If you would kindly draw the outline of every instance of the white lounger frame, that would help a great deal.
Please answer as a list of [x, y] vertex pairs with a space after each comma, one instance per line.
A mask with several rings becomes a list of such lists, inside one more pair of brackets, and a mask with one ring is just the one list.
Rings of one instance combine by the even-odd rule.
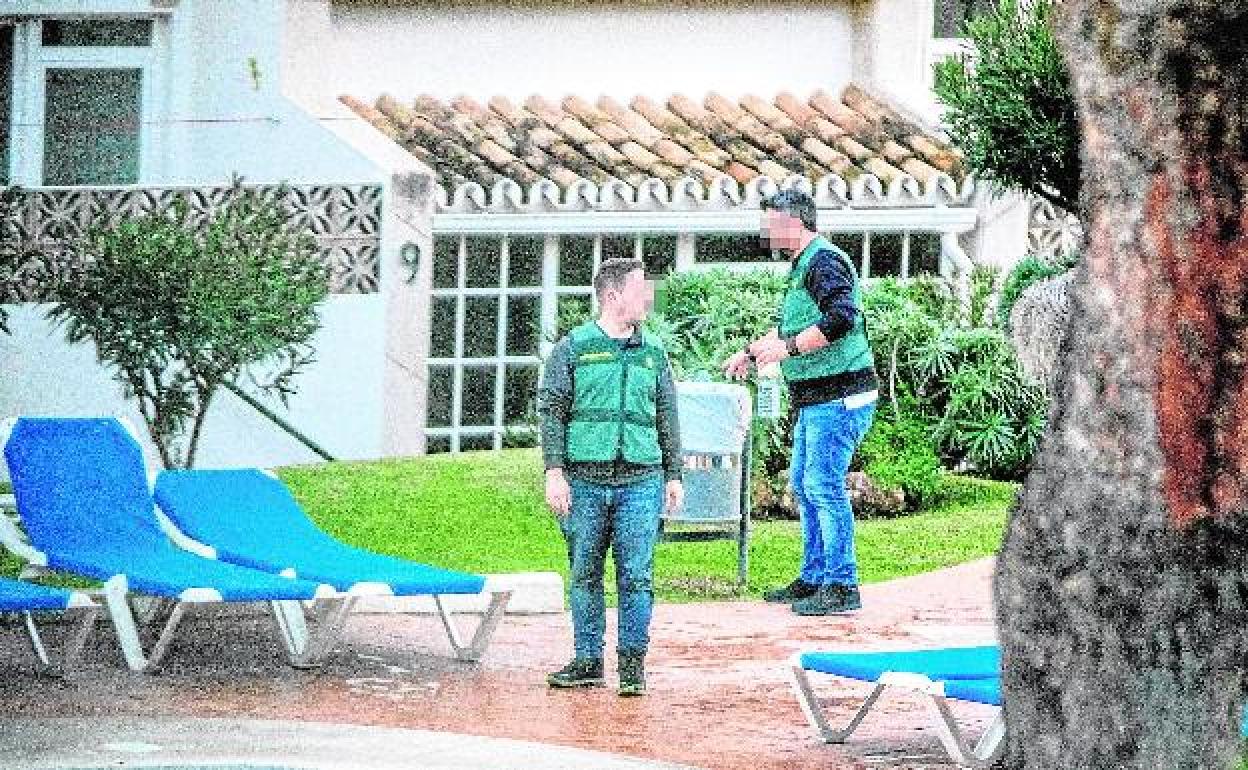
[[972, 746], [954, 718], [945, 695], [943, 682], [930, 679], [924, 675], [905, 672], [885, 672], [874, 684], [874, 688], [843, 727], [832, 727], [811, 683], [810, 672], [801, 665], [801, 653], [792, 656], [789, 661], [793, 689], [807, 720], [822, 740], [828, 743], [843, 743], [857, 728], [885, 690], [892, 687], [920, 694], [924, 697], [937, 728], [938, 736], [952, 760], [961, 767], [978, 769], [991, 768], [1004, 748], [1005, 723], [1000, 711], [977, 742]]
[[[102, 599], [112, 621], [122, 653], [129, 668], [137, 672], [151, 672], [159, 666], [183, 617], [192, 606], [225, 603], [217, 589], [202, 587], [190, 588], [181, 592], [176, 599], [131, 593], [126, 575], [118, 574], [108, 578], [100, 589], [84, 592]], [[311, 668], [321, 665], [336, 642], [351, 604], [330, 586], [320, 586], [315, 599], [327, 601], [327, 616], [314, 632], [310, 631], [298, 600], [270, 601], [275, 625], [292, 667]], [[0, 544], [27, 563], [20, 576], [31, 577], [50, 574], [47, 555], [30, 545], [23, 532], [6, 516], [0, 514]], [[8, 418], [0, 422], [0, 452], [5, 446], [17, 419]], [[150, 645], [145, 650], [142, 630], [158, 621], [164, 623]], [[123, 427], [138, 440], [133, 426], [126, 419], [118, 419]]]
[[[457, 660], [467, 662], [479, 661], [503, 617], [512, 593], [510, 589], [491, 587], [488, 577], [483, 592], [491, 595], [490, 601], [471, 639], [465, 642], [439, 594], [431, 594]], [[369, 596], [393, 596], [393, 591], [388, 584], [373, 582], [362, 582], [352, 585], [348, 590], [339, 592], [325, 586], [330, 591], [325, 598], [319, 598], [309, 609], [315, 615], [329, 614], [325, 622], [334, 629], [333, 636], [340, 634], [358, 598]], [[157, 507], [156, 515], [162, 529], [176, 545], [200, 556], [216, 560], [218, 556], [216, 549], [186, 535]], [[295, 624], [302, 622], [304, 617], [299, 603], [290, 603], [284, 612], [288, 622]], [[282, 576], [293, 578], [299, 577], [292, 568], [280, 572]], [[322, 656], [330, 651], [326, 649], [316, 651]]]
[[[131, 594], [126, 576], [119, 574], [108, 578], [100, 591], [88, 592], [103, 599], [116, 631], [118, 642], [128, 666], [136, 672], [150, 672], [157, 668], [167, 652], [175, 631], [187, 611], [193, 606], [223, 603], [223, 596], [212, 588], [190, 588], [180, 593], [176, 599]], [[292, 666], [301, 669], [321, 666], [340, 638], [347, 620], [360, 596], [391, 595], [389, 585], [361, 582], [343, 593], [326, 584], [320, 586], [309, 608], [318, 619], [314, 630], [310, 629], [303, 602], [295, 600], [270, 601], [274, 623]], [[491, 601], [471, 639], [465, 643], [439, 596], [433, 597], [456, 658], [469, 663], [480, 659], [499, 623], [511, 596], [511, 590], [488, 588], [484, 591], [492, 594]], [[24, 535], [6, 516], [0, 515], [0, 543], [27, 563], [23, 577], [49, 573], [47, 556], [30, 545]], [[153, 506], [159, 525], [177, 546], [205, 558], [217, 560], [216, 550], [182, 534], [159, 509]], [[163, 619], [163, 626], [148, 649], [144, 649], [140, 629]], [[0, 420], [0, 453], [6, 444], [17, 418]], [[123, 418], [116, 418], [137, 442], [139, 438], [131, 422]], [[131, 599], [141, 600], [145, 605], [137, 616]], [[293, 571], [287, 570], [281, 576], [294, 578]], [[154, 474], [148, 474], [149, 489]]]
[[[40, 663], [44, 672], [56, 676], [68, 676], [72, 673], [81, 656], [85, 643], [99, 616], [100, 607], [87, 594], [73, 590], [68, 605], [63, 609], [43, 609], [22, 611], [25, 631], [33, 653]], [[43, 612], [63, 612], [76, 614], [76, 621], [58, 655], [54, 656], [49, 652], [37, 627], [34, 615]]]

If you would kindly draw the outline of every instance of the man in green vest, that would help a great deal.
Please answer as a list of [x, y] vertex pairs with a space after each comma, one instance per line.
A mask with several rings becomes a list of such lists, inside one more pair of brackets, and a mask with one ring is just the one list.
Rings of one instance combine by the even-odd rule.
[[600, 686], [605, 683], [603, 661], [605, 618], [603, 571], [608, 546], [614, 554], [618, 595], [618, 670], [620, 695], [642, 695], [645, 690], [644, 664], [653, 604], [652, 568], [661, 510], [675, 511], [682, 504], [681, 455], [674, 383], [668, 359], [660, 341], [640, 328], [652, 297], [641, 260], [606, 259], [593, 279], [600, 316], [575, 328], [558, 341], [547, 360], [539, 392], [538, 405], [546, 479], [546, 500], [558, 519], [567, 543], [570, 566], [570, 598], [575, 656], [569, 664], [546, 678], [550, 686], [558, 688]]
[[803, 526], [803, 560], [799, 576], [784, 587], [764, 593], [765, 601], [790, 603], [794, 612], [803, 615], [831, 615], [861, 608], [853, 536], [853, 515], [845, 484], [851, 457], [869, 428], [877, 399], [877, 379], [867, 335], [858, 276], [849, 257], [817, 233], [815, 202], [806, 193], [788, 189], [763, 201], [762, 235], [765, 242], [791, 259], [786, 292], [780, 309], [778, 326], [723, 362], [725, 374], [734, 379], [746, 378], [751, 364], [760, 368], [779, 361], [796, 414], [790, 470], [792, 485]]

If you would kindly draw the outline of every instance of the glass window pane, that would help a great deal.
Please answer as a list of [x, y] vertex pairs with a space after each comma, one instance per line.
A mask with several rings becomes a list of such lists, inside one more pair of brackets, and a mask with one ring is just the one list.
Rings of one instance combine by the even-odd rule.
[[591, 318], [592, 308], [589, 294], [560, 295], [557, 305], [557, 323], [556, 338], [561, 337], [574, 327]]
[[537, 296], [513, 296], [508, 298], [508, 312], [506, 346], [505, 355], [537, 355], [539, 351], [541, 298]]
[[433, 298], [431, 321], [431, 337], [430, 356], [436, 358], [450, 358], [455, 356], [455, 342], [457, 301], [455, 297], [438, 296]]
[[511, 236], [509, 240], [509, 268], [508, 285], [514, 287], [540, 287], [542, 282], [542, 270], [544, 250], [544, 238], [540, 236]]
[[42, 23], [41, 42], [43, 46], [69, 46], [73, 47], [92, 46], [147, 46], [151, 44], [152, 22], [146, 19], [123, 19], [75, 20], [64, 20], [47, 20]]
[[430, 365], [428, 369], [427, 414], [427, 426], [432, 427], [449, 427], [451, 423], [453, 383], [453, 368], [449, 366], [438, 366]]
[[474, 288], [491, 288], [500, 286], [501, 264], [501, 240], [496, 238], [472, 236], [465, 238], [465, 252], [466, 286]]
[[536, 423], [536, 393], [538, 385], [538, 365], [510, 364], [505, 369], [503, 420], [505, 425], [518, 423], [531, 424]]
[[447, 236], [434, 238], [434, 259], [433, 288], [456, 288], [458, 284], [458, 260], [459, 236]]
[[901, 256], [905, 235], [894, 233], [873, 233], [870, 240], [870, 277], [900, 276]]
[[635, 259], [636, 238], [632, 236], [603, 236], [602, 239], [600, 256], [601, 260], [612, 259]]
[[929, 274], [939, 274], [941, 247], [939, 233], [910, 233], [911, 240], [909, 262], [910, 275]]
[[758, 235], [698, 235], [695, 240], [696, 261], [710, 263], [721, 262], [758, 262], [770, 260], [770, 253]]
[[466, 302], [466, 311], [464, 331], [464, 357], [492, 357], [497, 355], [497, 339], [499, 316], [499, 299], [495, 297], [467, 297]]
[[643, 239], [643, 259], [648, 274], [654, 276], [662, 276], [674, 269], [675, 263], [677, 238], [673, 236], [646, 235]]
[[593, 237], [585, 236], [560, 236], [559, 241], [559, 286], [592, 286], [593, 270]]
[[451, 448], [451, 440], [449, 436], [428, 436], [426, 439], [426, 453], [430, 454], [449, 453]]
[[843, 250], [850, 258], [856, 269], [860, 269], [864, 238], [863, 233], [849, 232], [834, 232], [825, 235], [829, 242]]
[[44, 185], [134, 184], [139, 177], [141, 88], [141, 70], [135, 69], [56, 68], [46, 71], [46, 100], [44, 134]]
[[0, 185], [6, 185], [10, 182], [9, 168], [10, 126], [13, 84], [12, 79], [12, 67], [15, 27], [0, 25]]
[[493, 433], [482, 435], [460, 435], [460, 451], [473, 451], [492, 450], [494, 447], [494, 442]]
[[465, 366], [463, 372], [463, 380], [460, 424], [466, 426], [488, 426], [494, 424], [494, 407], [496, 372], [495, 366]]

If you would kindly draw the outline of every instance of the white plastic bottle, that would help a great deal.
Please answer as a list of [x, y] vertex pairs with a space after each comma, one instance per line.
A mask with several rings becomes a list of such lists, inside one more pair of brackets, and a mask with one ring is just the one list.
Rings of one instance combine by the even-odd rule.
[[781, 368], [777, 361], [757, 369], [756, 416], [761, 419], [778, 419], [781, 415]]

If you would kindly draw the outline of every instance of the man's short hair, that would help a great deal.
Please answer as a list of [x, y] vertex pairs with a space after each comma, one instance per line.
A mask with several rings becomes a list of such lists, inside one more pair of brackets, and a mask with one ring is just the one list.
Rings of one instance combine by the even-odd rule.
[[795, 188], [778, 192], [760, 202], [760, 206], [764, 211], [769, 210], [777, 211], [799, 219], [806, 230], [817, 233], [817, 210], [814, 200], [807, 194]]
[[633, 258], [610, 258], [602, 261], [592, 283], [596, 294], [600, 299], [607, 289], [620, 290], [631, 272], [645, 269], [642, 260]]

